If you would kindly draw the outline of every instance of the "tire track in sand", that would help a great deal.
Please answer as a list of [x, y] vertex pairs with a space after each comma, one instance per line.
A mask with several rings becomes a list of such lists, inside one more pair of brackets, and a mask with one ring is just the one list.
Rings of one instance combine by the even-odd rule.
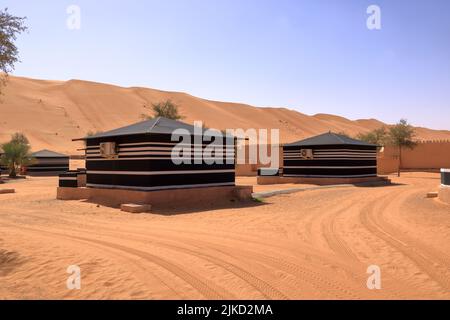
[[43, 233], [62, 238], [77, 240], [86, 243], [113, 249], [117, 252], [125, 253], [125, 258], [130, 255], [132, 255], [157, 265], [178, 277], [180, 279], [187, 283], [206, 298], [209, 299], [228, 299], [223, 293], [225, 293], [229, 297], [233, 297], [233, 295], [224, 289], [209, 282], [201, 280], [187, 272], [181, 267], [164, 259], [150, 253], [110, 242], [83, 237], [64, 234], [46, 230], [20, 226], [20, 227], [9, 225], [11, 227], [19, 228], [22, 230], [26, 229], [26, 230], [37, 233]]
[[[436, 268], [436, 262], [445, 263], [444, 255], [441, 253], [438, 255], [432, 253], [436, 250], [417, 241], [403, 235], [402, 231], [395, 228], [383, 219], [383, 212], [384, 212], [394, 207], [394, 212], [398, 212], [399, 208], [398, 204], [404, 201], [414, 190], [409, 190], [409, 194], [405, 189], [402, 192], [394, 194], [394, 200], [392, 195], [382, 198], [381, 202], [377, 201], [373, 201], [364, 207], [360, 214], [360, 222], [373, 234], [383, 240], [390, 246], [397, 250], [412, 261], [416, 266], [448, 292], [450, 289], [450, 274], [442, 272]], [[393, 200], [398, 201], [396, 206]], [[416, 249], [421, 248], [421, 253]]]
[[360, 261], [347, 244], [338, 233], [336, 226], [336, 221], [339, 216], [347, 211], [352, 209], [358, 205], [356, 204], [352, 204], [347, 207], [337, 211], [335, 211], [328, 215], [322, 222], [322, 233], [331, 250], [335, 252], [339, 256], [345, 259], [348, 259], [352, 261]]
[[[201, 248], [207, 246], [214, 251], [220, 252], [236, 259], [245, 259], [247, 254], [255, 261], [277, 267], [282, 267], [285, 272], [300, 278], [310, 283], [321, 291], [328, 292], [330, 296], [338, 298], [343, 298], [347, 297], [358, 298], [355, 294], [345, 288], [345, 286], [316, 272], [301, 267], [293, 263], [265, 255], [258, 254], [248, 251], [237, 254], [228, 248], [223, 246], [221, 251], [216, 247], [210, 247], [210, 243], [199, 241], [198, 239], [180, 238], [175, 239], [181, 244], [191, 243], [196, 243], [199, 250], [193, 250], [162, 242], [160, 237], [145, 235], [140, 239], [134, 241], [139, 241], [152, 239], [157, 245], [189, 254], [195, 257], [204, 259], [217, 265], [247, 283], [263, 296], [267, 299], [289, 299], [289, 297], [263, 280], [243, 269], [231, 263], [208, 254], [201, 252]], [[37, 230], [26, 227], [26, 229], [38, 232], [45, 232], [50, 234], [83, 241], [94, 242], [109, 246], [112, 244], [117, 249], [117, 245], [109, 242], [64, 234], [49, 231], [45, 231], [41, 229]], [[137, 238], [135, 234], [109, 229], [115, 237], [120, 233], [128, 239]], [[132, 249], [135, 255], [138, 255], [133, 248], [121, 246], [124, 248], [131, 248], [121, 250], [129, 253]], [[74, 229], [63, 227], [68, 231], [80, 233], [80, 229]], [[81, 231], [84, 235], [88, 231]], [[233, 297], [230, 293], [226, 296]], [[177, 275], [177, 273], [171, 272]], [[343, 292], [343, 294], [338, 293]]]

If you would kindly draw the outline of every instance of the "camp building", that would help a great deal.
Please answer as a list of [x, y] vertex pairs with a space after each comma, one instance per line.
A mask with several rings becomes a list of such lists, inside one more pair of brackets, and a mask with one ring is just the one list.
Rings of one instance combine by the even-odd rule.
[[350, 178], [373, 177], [377, 177], [377, 145], [372, 144], [350, 138], [343, 135], [330, 132], [299, 141], [283, 145], [283, 177], [290, 177], [334, 178]]
[[65, 172], [69, 169], [69, 156], [64, 154], [58, 153], [50, 150], [44, 149], [31, 154], [33, 161], [32, 165], [26, 167], [26, 174], [32, 176], [49, 176], [58, 175]]
[[[76, 140], [84, 140], [86, 145], [85, 151], [86, 161], [86, 186], [93, 188], [124, 189], [146, 191], [187, 188], [227, 186], [235, 186], [234, 138], [229, 137], [212, 138], [215, 142], [216, 150], [205, 156], [205, 150], [210, 142], [201, 141], [204, 130], [185, 123], [161, 117], [159, 117]], [[182, 146], [187, 151], [182, 158], [191, 160], [178, 163], [173, 161], [172, 154], [173, 148]], [[190, 139], [187, 139], [171, 135], [178, 129], [183, 130]], [[208, 156], [222, 159], [213, 163], [207, 163]]]

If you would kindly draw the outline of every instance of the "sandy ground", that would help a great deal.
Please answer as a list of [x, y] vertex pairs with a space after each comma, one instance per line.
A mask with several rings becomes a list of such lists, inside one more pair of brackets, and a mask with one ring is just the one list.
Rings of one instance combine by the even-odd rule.
[[[424, 197], [426, 192], [436, 190], [439, 182], [437, 173], [406, 173], [401, 179], [394, 178], [395, 185], [388, 187], [354, 187], [308, 191], [268, 198], [264, 203], [254, 203], [213, 210], [199, 207], [196, 213], [150, 214], [134, 215], [80, 201], [55, 201], [56, 178], [35, 178], [4, 184], [2, 188], [16, 187], [17, 194], [0, 194], [0, 298], [28, 298], [173, 299], [234, 298], [257, 299], [394, 299], [405, 298], [450, 299], [450, 206]], [[68, 265], [78, 265], [81, 269], [81, 290], [68, 290], [66, 286]], [[381, 290], [367, 289], [367, 267], [376, 264], [381, 268]]]
[[299, 184], [287, 183], [281, 184], [261, 185], [257, 185], [257, 178], [255, 177], [238, 177], [236, 181], [236, 184], [241, 185], [253, 185], [253, 192], [256, 193], [270, 191], [284, 190], [288, 189], [297, 188], [302, 188], [315, 187], [315, 185], [307, 184]]
[[[70, 154], [81, 154], [75, 150], [84, 146], [81, 142], [71, 142], [71, 139], [84, 137], [88, 131], [106, 131], [134, 123], [142, 120], [142, 115], [152, 115], [151, 104], [170, 99], [180, 107], [180, 112], [184, 117], [183, 121], [192, 124], [194, 120], [203, 120], [208, 128], [227, 129], [232, 123], [232, 128], [278, 128], [280, 132], [280, 142], [291, 142], [329, 131], [339, 132], [343, 131], [352, 136], [381, 127], [383, 123], [375, 119], [351, 120], [338, 116], [326, 114], [317, 114], [312, 116], [284, 108], [261, 108], [239, 103], [213, 101], [199, 98], [186, 93], [134, 87], [125, 88], [108, 84], [77, 80], [61, 81], [42, 80], [10, 76], [7, 86], [3, 88], [0, 104], [1, 124], [0, 143], [8, 141], [11, 134], [17, 132], [19, 128], [29, 139], [34, 152], [44, 148]], [[450, 131], [416, 128], [416, 138], [429, 140], [442, 139], [450, 139]]]

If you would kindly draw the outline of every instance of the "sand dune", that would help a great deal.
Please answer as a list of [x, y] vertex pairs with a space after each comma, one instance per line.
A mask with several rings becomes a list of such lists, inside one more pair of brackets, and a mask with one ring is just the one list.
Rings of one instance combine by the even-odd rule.
[[[425, 199], [425, 193], [436, 189], [439, 184], [438, 174], [406, 173], [400, 178], [392, 177], [397, 184], [389, 187], [351, 187], [308, 191], [270, 198], [264, 203], [230, 204], [229, 208], [198, 207], [194, 212], [185, 212], [183, 208], [150, 214], [133, 215], [82, 201], [55, 201], [56, 178], [31, 178], [26, 181], [9, 182], [7, 186], [16, 188], [17, 194], [2, 194], [0, 212], [0, 298], [49, 299], [53, 298], [150, 299], [363, 299], [450, 299], [450, 224], [449, 207], [434, 199]], [[68, 265], [78, 265], [81, 269], [81, 290], [67, 290]], [[369, 265], [378, 265], [381, 269], [381, 290], [369, 290], [366, 285]]]
[[[125, 88], [106, 84], [78, 80], [62, 81], [47, 81], [11, 76], [2, 96], [0, 106], [0, 124], [2, 129], [0, 133], [0, 142], [6, 141], [12, 132], [23, 131], [30, 139], [34, 150], [46, 148], [60, 152], [75, 153], [80, 144], [72, 143], [71, 139], [83, 136], [89, 131], [102, 131], [111, 129], [141, 120], [141, 114], [151, 114], [150, 103], [170, 99], [180, 106], [182, 114], [186, 117], [184, 121], [191, 123], [195, 120], [203, 120], [207, 125], [218, 129], [233, 128], [279, 128], [282, 142], [288, 142], [325, 132], [329, 130], [345, 132], [352, 135], [379, 127], [384, 124], [374, 119], [358, 120], [354, 121], [338, 116], [322, 114], [311, 116], [283, 108], [259, 108], [244, 104], [212, 101], [203, 99], [179, 92], [170, 92], [138, 87]], [[418, 137], [424, 139], [450, 139], [450, 131], [439, 131], [422, 128], [417, 128]]]

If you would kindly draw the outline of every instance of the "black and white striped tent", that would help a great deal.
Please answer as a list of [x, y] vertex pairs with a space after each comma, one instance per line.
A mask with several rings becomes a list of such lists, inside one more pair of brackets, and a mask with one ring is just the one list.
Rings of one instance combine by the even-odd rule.
[[300, 177], [324, 177], [339, 178], [370, 177], [377, 176], [377, 145], [370, 144], [365, 142], [349, 138], [349, 137], [329, 132], [324, 134], [313, 137], [293, 143], [283, 145], [283, 176]]
[[58, 175], [65, 172], [69, 169], [69, 157], [70, 156], [45, 149], [32, 153], [31, 155], [34, 160], [33, 164], [27, 167], [27, 175], [34, 176], [45, 176]]
[[[216, 186], [235, 186], [234, 137], [222, 137], [216, 143], [220, 144], [220, 151], [213, 154], [221, 158], [223, 163], [207, 163], [205, 158], [200, 157], [207, 146], [211, 142], [201, 142], [202, 130], [182, 122], [160, 117], [80, 139], [86, 141], [86, 155], [87, 187], [128, 189], [149, 191], [154, 190]], [[192, 142], [183, 146], [192, 152], [184, 156], [192, 161], [189, 163], [176, 164], [171, 156], [173, 149], [183, 138], [172, 139], [172, 133], [178, 129], [184, 129]], [[216, 140], [215, 136], [212, 140]]]

